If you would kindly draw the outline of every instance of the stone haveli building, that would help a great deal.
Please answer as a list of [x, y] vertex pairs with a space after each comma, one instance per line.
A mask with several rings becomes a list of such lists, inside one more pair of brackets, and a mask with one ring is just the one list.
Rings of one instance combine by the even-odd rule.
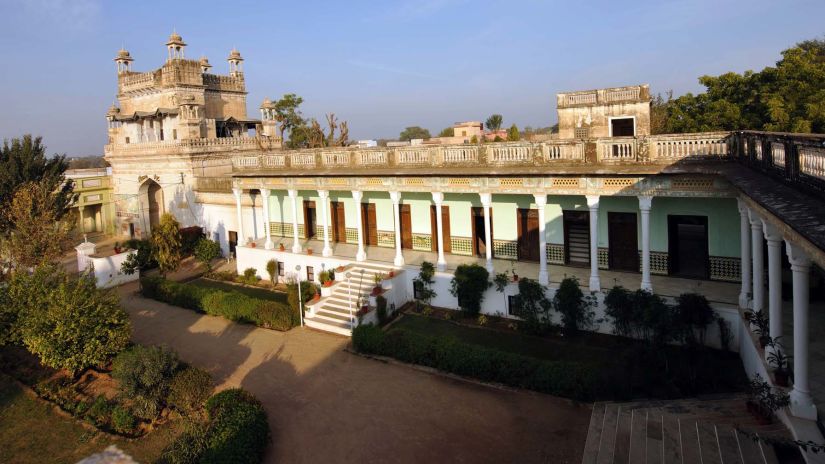
[[[108, 110], [109, 142], [104, 151], [111, 166], [119, 235], [145, 236], [163, 211], [171, 212], [185, 225], [199, 225], [228, 252], [237, 256], [239, 271], [252, 266], [264, 277], [267, 260], [277, 260], [279, 276], [316, 280], [320, 271], [341, 265], [364, 276], [395, 269], [397, 276], [388, 287], [391, 302], [400, 305], [414, 296], [412, 281], [423, 258], [437, 262], [435, 306], [457, 307], [448, 290], [451, 269], [460, 262], [478, 262], [497, 273], [519, 265], [523, 276], [554, 286], [563, 276], [550, 274], [551, 265], [586, 276], [583, 285], [599, 296], [621, 278], [633, 287], [657, 291], [653, 284], [668, 276], [674, 286], [735, 289], [730, 304], [717, 304], [717, 311], [734, 326], [735, 342], [749, 373], [770, 377], [739, 311], [763, 309], [771, 314], [771, 337], [782, 336], [782, 268], [792, 283], [793, 319], [794, 385], [788, 423], [817, 418], [808, 377], [809, 274], [812, 266], [825, 267], [825, 216], [821, 193], [825, 188], [825, 136], [750, 132], [650, 135], [650, 90], [644, 85], [557, 94], [559, 138], [543, 142], [282, 150], [269, 100], [262, 103], [260, 121], [246, 116], [246, 91], [239, 52], [229, 54], [230, 75], [212, 74], [207, 59], [186, 60], [182, 38], [175, 33], [169, 38], [167, 63], [153, 72], [132, 72], [132, 57], [123, 49], [117, 55], [119, 105]], [[373, 285], [350, 285], [348, 278], [307, 310], [307, 325], [348, 335], [354, 323], [352, 296]], [[491, 289], [482, 312], [510, 316]], [[601, 280], [604, 273], [614, 276], [614, 282]], [[805, 421], [796, 430], [811, 430]]]
[[74, 191], [79, 194], [78, 199], [73, 207], [77, 209], [78, 216], [78, 232], [91, 235], [100, 234], [115, 234], [115, 205], [113, 201], [113, 194], [111, 172], [109, 168], [92, 168], [90, 169], [71, 169], [66, 172], [66, 179], [72, 179], [75, 183]]

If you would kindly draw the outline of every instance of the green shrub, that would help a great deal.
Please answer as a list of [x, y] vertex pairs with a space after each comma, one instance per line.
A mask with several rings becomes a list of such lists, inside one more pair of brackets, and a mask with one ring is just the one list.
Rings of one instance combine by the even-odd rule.
[[274, 259], [270, 259], [266, 264], [266, 270], [269, 276], [270, 282], [273, 285], [275, 285], [278, 276], [277, 261]]
[[120, 406], [117, 406], [112, 409], [111, 418], [112, 428], [119, 433], [129, 433], [133, 431], [137, 423], [136, 419], [130, 411]]
[[386, 298], [379, 294], [376, 298], [376, 314], [378, 321], [379, 325], [382, 325], [386, 323], [388, 315], [387, 312], [387, 302]]
[[222, 256], [222, 251], [218, 242], [205, 238], [200, 238], [194, 246], [193, 254], [196, 259], [207, 267], [207, 273], [211, 272], [212, 268], [212, 261]]
[[[179, 229], [180, 238], [181, 254], [184, 256], [192, 255], [200, 241], [205, 239], [205, 235], [202, 228], [199, 226], [192, 226]], [[210, 240], [208, 240], [211, 242], [216, 243]]]
[[112, 406], [103, 395], [99, 395], [92, 403], [87, 412], [86, 417], [98, 426], [103, 426], [109, 422], [112, 411]]
[[563, 279], [553, 299], [553, 308], [561, 314], [562, 323], [565, 329], [568, 333], [573, 334], [579, 330], [591, 326], [594, 318], [594, 313], [592, 309], [593, 303], [590, 299], [586, 298], [580, 288], [578, 279], [574, 277], [568, 277]]
[[699, 336], [698, 343], [704, 346], [707, 328], [717, 317], [715, 311], [711, 308], [710, 304], [705, 296], [697, 293], [682, 293], [677, 298], [677, 304], [675, 309], [678, 318], [678, 322], [681, 326], [681, 337], [684, 342], [688, 344], [693, 344], [697, 343], [696, 336], [697, 331]]
[[160, 462], [164, 464], [192, 464], [197, 463], [207, 446], [207, 431], [206, 426], [196, 422], [188, 422], [184, 427], [184, 431], [169, 445], [163, 451], [161, 457]]
[[243, 274], [235, 278], [237, 282], [249, 285], [256, 285], [260, 279], [257, 275], [257, 270], [251, 267], [244, 270]]
[[576, 363], [561, 361], [548, 361], [463, 342], [449, 336], [422, 336], [399, 328], [386, 333], [375, 326], [357, 326], [352, 335], [353, 345], [358, 352], [389, 356], [405, 362], [432, 367], [443, 371], [474, 378], [581, 400], [592, 398], [596, 387], [595, 375], [589, 367]]
[[171, 382], [169, 390], [168, 403], [179, 410], [187, 413], [195, 411], [203, 407], [206, 401], [212, 393], [213, 387], [212, 379], [209, 373], [202, 369], [194, 367], [188, 367], [175, 374]]
[[241, 389], [236, 388], [223, 391], [215, 395], [208, 400], [206, 406], [210, 421], [207, 434], [207, 447], [201, 455], [199, 462], [204, 463], [260, 463], [270, 438], [270, 433], [266, 413], [261, 403], [249, 393]]
[[138, 239], [131, 239], [124, 242], [124, 247], [132, 250], [136, 250], [135, 257], [135, 265], [138, 270], [143, 271], [156, 268], [158, 265], [152, 254], [152, 248], [150, 240], [146, 239], [142, 240]]
[[604, 303], [606, 307], [605, 313], [612, 321], [615, 334], [627, 337], [634, 336], [635, 327], [638, 323], [639, 319], [633, 299], [632, 293], [621, 286], [614, 286], [605, 296]]
[[165, 403], [167, 398], [171, 381], [179, 365], [179, 361], [175, 352], [165, 347], [137, 345], [120, 353], [114, 360], [112, 376], [117, 381], [122, 392], [126, 395], [133, 397], [142, 397], [153, 402], [159, 406]]
[[[287, 285], [287, 301], [294, 314], [299, 315], [298, 292], [298, 286], [296, 282], [292, 282]], [[301, 294], [301, 298], [304, 304], [305, 303], [312, 299], [317, 292], [319, 291], [317, 286], [313, 283], [308, 281], [301, 281], [300, 286]]]
[[[295, 299], [296, 305], [294, 310], [290, 310], [290, 306], [275, 301], [251, 297], [236, 291], [228, 291], [169, 281], [156, 276], [141, 277], [143, 296], [168, 303], [177, 306], [217, 316], [221, 316], [233, 321], [254, 324], [264, 327], [285, 331], [299, 324], [299, 315], [297, 309], [297, 296]], [[305, 299], [311, 298], [315, 291], [315, 285], [307, 282], [306, 290], [312, 292]]]
[[463, 264], [458, 266], [451, 282], [451, 294], [457, 298], [459, 307], [472, 316], [478, 315], [484, 296], [485, 291], [492, 285], [489, 280], [489, 273], [486, 268], [477, 264]]
[[133, 414], [139, 418], [144, 420], [151, 421], [157, 418], [161, 409], [158, 403], [155, 399], [148, 398], [141, 395], [138, 395], [131, 398], [131, 409]]

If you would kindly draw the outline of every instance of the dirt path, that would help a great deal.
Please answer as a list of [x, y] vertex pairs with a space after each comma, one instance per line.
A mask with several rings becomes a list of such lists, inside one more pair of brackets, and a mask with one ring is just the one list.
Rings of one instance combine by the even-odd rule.
[[241, 386], [255, 394], [266, 405], [273, 434], [273, 444], [268, 453], [268, 462], [521, 462], [580, 463], [591, 409], [588, 405], [577, 406], [568, 401], [538, 394], [498, 390], [363, 358], [343, 351], [349, 339], [300, 328], [284, 333], [234, 324], [220, 318], [203, 315], [136, 296], [136, 284], [120, 288], [123, 303], [133, 320], [135, 342], [147, 344], [164, 344], [176, 350], [186, 361], [209, 370], [220, 387]]

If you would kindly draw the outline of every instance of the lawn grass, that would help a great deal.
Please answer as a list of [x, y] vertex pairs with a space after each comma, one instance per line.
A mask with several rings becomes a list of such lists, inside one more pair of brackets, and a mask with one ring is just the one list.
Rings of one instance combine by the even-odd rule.
[[585, 332], [573, 337], [548, 336], [540, 337], [515, 332], [472, 327], [445, 320], [411, 314], [406, 314], [388, 330], [402, 330], [425, 336], [451, 336], [463, 342], [545, 360], [567, 361], [589, 366], [599, 375], [601, 387], [597, 394], [599, 400], [622, 400], [634, 398], [672, 398], [744, 391], [748, 381], [741, 360], [736, 353], [706, 348], [692, 350], [682, 346], [671, 345], [652, 351], [641, 342], [613, 335]]
[[202, 278], [198, 278], [187, 282], [189, 284], [206, 288], [210, 288], [228, 291], [235, 291], [253, 298], [276, 301], [287, 305], [287, 296], [285, 292], [234, 284], [225, 282]]
[[130, 441], [125, 439], [112, 437], [97, 431], [84, 427], [75, 420], [57, 414], [51, 405], [31, 397], [7, 375], [0, 373], [0, 462], [12, 464], [43, 463], [73, 463], [87, 456], [101, 451], [112, 443], [141, 463], [151, 463], [157, 461], [162, 451], [180, 432], [180, 424], [176, 422], [167, 423], [142, 438]]

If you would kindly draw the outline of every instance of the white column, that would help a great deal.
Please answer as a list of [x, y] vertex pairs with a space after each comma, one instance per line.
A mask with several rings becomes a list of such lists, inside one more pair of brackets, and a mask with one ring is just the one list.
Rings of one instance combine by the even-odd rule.
[[586, 196], [587, 203], [589, 208], [590, 215], [590, 264], [591, 270], [589, 282], [589, 289], [592, 293], [600, 291], [600, 283], [598, 265], [598, 219], [599, 197], [597, 194], [592, 196]]
[[292, 212], [293, 240], [292, 253], [300, 253], [302, 250], [299, 240], [298, 223], [297, 218], [298, 214], [297, 199], [297, 190], [291, 189], [287, 192], [291, 200]]
[[489, 273], [493, 273], [492, 252], [493, 247], [491, 233], [490, 211], [492, 200], [491, 193], [480, 193], [480, 200], [482, 204], [484, 216], [484, 221], [486, 250], [486, 258], [485, 266]]
[[328, 210], [329, 202], [328, 203], [329, 195], [327, 190], [319, 190], [318, 192], [321, 203], [321, 208], [322, 222], [324, 246], [322, 253], [322, 256], [327, 257], [332, 255], [332, 251], [329, 240], [329, 214]]
[[791, 404], [791, 411], [794, 416], [811, 420], [816, 420], [817, 412], [810, 393], [808, 376], [809, 320], [809, 276], [811, 261], [808, 255], [798, 245], [786, 240], [786, 249], [791, 266], [793, 278], [793, 337], [794, 347], [793, 368], [794, 376], [793, 389], [790, 394]]
[[438, 271], [444, 271], [446, 268], [446, 262], [444, 252], [443, 222], [442, 207], [444, 196], [442, 192], [433, 192], [432, 197], [435, 204], [435, 210], [437, 230], [437, 246], [438, 250], [437, 267]]
[[741, 282], [741, 288], [739, 298], [739, 306], [742, 308], [747, 308], [751, 297], [751, 268], [752, 264], [751, 259], [750, 228], [748, 214], [748, 209], [745, 203], [742, 199], [737, 199], [740, 216], [740, 248], [741, 262], [740, 266]]
[[652, 292], [652, 286], [650, 266], [650, 212], [652, 204], [652, 196], [638, 196], [639, 203], [641, 228], [642, 252], [642, 277], [640, 289]]
[[356, 256], [356, 261], [365, 261], [367, 257], [364, 246], [364, 235], [362, 217], [361, 201], [363, 197], [363, 193], [361, 191], [355, 190], [351, 192], [354, 201], [356, 213], [357, 230], [358, 250]]
[[246, 238], [243, 232], [243, 225], [242, 206], [241, 201], [242, 189], [238, 188], [233, 188], [233, 193], [235, 197], [236, 203], [237, 221], [238, 245], [243, 246], [246, 244]]
[[[781, 266], [782, 256], [781, 252], [782, 244], [782, 236], [777, 227], [763, 219], [763, 228], [764, 236], [767, 241], [768, 251], [768, 303], [770, 327], [770, 337], [776, 339], [782, 336], [782, 296], [781, 273]], [[767, 356], [768, 350], [765, 351]]]
[[764, 308], [764, 273], [763, 250], [763, 243], [762, 218], [753, 210], [749, 208], [749, 217], [751, 228], [752, 262], [753, 260], [752, 271], [752, 305], [751, 309], [755, 312], [760, 311]]
[[271, 193], [270, 189], [264, 188], [263, 185], [260, 189], [262, 200], [263, 217], [266, 241], [265, 242], [265, 249], [273, 249], [273, 244], [271, 238], [269, 210], [269, 198]]
[[545, 192], [541, 194], [534, 194], [534, 199], [537, 206], [538, 213], [539, 233], [539, 258], [540, 268], [538, 276], [538, 282], [542, 285], [549, 285], [549, 277], [547, 268], [546, 251], [546, 234], [545, 213], [545, 209], [547, 202], [547, 196]]
[[400, 209], [401, 191], [392, 191], [388, 193], [393, 203], [394, 215], [395, 248], [396, 250], [394, 261], [394, 266], [403, 266], [405, 263], [402, 251], [401, 229], [400, 216]]

